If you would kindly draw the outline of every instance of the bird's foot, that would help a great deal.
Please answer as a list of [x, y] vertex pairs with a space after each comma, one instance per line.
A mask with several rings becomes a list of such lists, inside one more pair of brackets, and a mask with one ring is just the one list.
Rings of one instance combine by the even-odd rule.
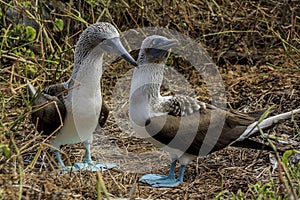
[[78, 171], [73, 167], [75, 166], [60, 166], [60, 168], [56, 171], [60, 174], [64, 174], [72, 171]]
[[93, 172], [100, 171], [102, 172], [108, 169], [110, 169], [118, 165], [114, 164], [115, 163], [103, 163], [91, 161], [84, 161], [82, 162], [76, 162], [72, 168], [73, 171], [91, 171]]
[[171, 176], [167, 176], [156, 174], [147, 174], [143, 176], [142, 176], [140, 180], [141, 182], [146, 183], [152, 186], [153, 187], [174, 187], [179, 185], [179, 184], [183, 182]]

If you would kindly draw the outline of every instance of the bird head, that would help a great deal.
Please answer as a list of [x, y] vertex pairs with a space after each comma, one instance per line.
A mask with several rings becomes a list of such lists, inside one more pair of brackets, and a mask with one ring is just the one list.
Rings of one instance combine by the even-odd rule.
[[117, 54], [133, 65], [136, 66], [136, 62], [126, 50], [122, 44], [120, 40], [120, 36], [118, 31], [112, 24], [105, 22], [99, 22], [101, 23], [96, 23], [92, 25], [85, 29], [83, 33], [81, 35], [77, 44], [76, 51], [75, 62], [76, 64], [76, 55], [77, 57], [77, 61], [80, 63], [83, 58], [88, 55], [90, 51], [97, 47], [98, 49], [98, 47], [104, 51]]
[[169, 53], [170, 48], [175, 47], [178, 43], [178, 41], [174, 39], [169, 39], [165, 37], [157, 35], [153, 35], [144, 39], [141, 46], [138, 59], [138, 65], [153, 63], [163, 63], [167, 60]]

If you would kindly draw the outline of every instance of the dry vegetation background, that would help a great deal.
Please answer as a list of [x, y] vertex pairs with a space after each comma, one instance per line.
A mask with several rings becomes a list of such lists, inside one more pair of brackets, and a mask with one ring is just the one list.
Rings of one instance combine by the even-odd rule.
[[[290, 151], [284, 155], [278, 155], [279, 168], [272, 170], [276, 155], [266, 152], [229, 148], [194, 161], [187, 168], [183, 184], [173, 189], [155, 189], [137, 182], [142, 174], [133, 172], [139, 167], [144, 172], [167, 173], [169, 168], [167, 157], [150, 144], [134, 137], [130, 137], [121, 127], [115, 112], [118, 108], [115, 103], [110, 101], [116, 83], [132, 68], [123, 61], [116, 61], [107, 68], [102, 77], [102, 85], [104, 98], [112, 108], [110, 117], [102, 132], [95, 134], [93, 153], [95, 160], [116, 161], [120, 165], [115, 169], [102, 173], [103, 179], [99, 174], [88, 172], [59, 174], [54, 156], [48, 147], [49, 141], [36, 132], [29, 119], [31, 110], [26, 88], [25, 77], [40, 87], [67, 80], [73, 67], [72, 62], [75, 45], [80, 33], [88, 25], [98, 21], [108, 21], [117, 26], [120, 31], [146, 27], [162, 27], [178, 31], [193, 38], [205, 48], [219, 68], [226, 90], [228, 107], [236, 110], [249, 111], [267, 108], [275, 104], [274, 114], [298, 108], [300, 104], [300, 5], [299, 1], [284, 0], [274, 1], [234, 1], [226, 0], [204, 1], [157, 0], [143, 1], [114, 1], [104, 0], [70, 1], [0, 1], [0, 49], [0, 148], [0, 199], [96, 199], [104, 196], [112, 198], [192, 199], [296, 199], [300, 196], [298, 155]], [[172, 55], [169, 64], [186, 77], [195, 90], [197, 99], [210, 102], [208, 91], [196, 70], [180, 57]], [[299, 143], [299, 115], [276, 126], [269, 133], [274, 139], [277, 135], [286, 143]], [[82, 159], [84, 148], [80, 145], [68, 145], [63, 147], [65, 162], [74, 162]], [[126, 110], [126, 94], [120, 93], [121, 108]], [[16, 23], [30, 24], [36, 31], [16, 25]], [[169, 87], [163, 87], [164, 93], [172, 92]], [[176, 88], [176, 80], [165, 80], [173, 83]], [[108, 191], [103, 190], [102, 179]], [[138, 52], [131, 52], [136, 57]]]

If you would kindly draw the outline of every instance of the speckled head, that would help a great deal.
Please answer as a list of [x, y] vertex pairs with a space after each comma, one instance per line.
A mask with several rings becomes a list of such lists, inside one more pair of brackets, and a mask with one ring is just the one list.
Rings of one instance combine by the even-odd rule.
[[153, 35], [144, 39], [141, 46], [138, 59], [138, 65], [153, 63], [163, 63], [166, 61], [170, 49], [178, 44], [178, 41], [174, 39], [169, 39], [165, 37], [157, 35]]
[[126, 60], [132, 64], [136, 66], [136, 62], [129, 54], [123, 46], [120, 40], [120, 36], [118, 31], [112, 24], [105, 22], [99, 22], [101, 23], [96, 23], [90, 26], [84, 30], [80, 37], [76, 46], [74, 59], [75, 61], [75, 67], [81, 64], [85, 58], [87, 58], [89, 53], [97, 47], [97, 51], [99, 48], [99, 53], [102, 53], [104, 51], [114, 53], [121, 56]]

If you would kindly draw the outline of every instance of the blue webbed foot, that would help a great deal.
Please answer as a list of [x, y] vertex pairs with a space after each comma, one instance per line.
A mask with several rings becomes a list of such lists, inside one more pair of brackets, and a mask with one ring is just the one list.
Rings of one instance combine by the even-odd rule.
[[104, 163], [96, 162], [92, 161], [91, 157], [90, 148], [90, 144], [88, 143], [86, 143], [86, 151], [85, 160], [82, 162], [77, 162], [72, 166], [65, 166], [61, 158], [60, 152], [57, 150], [54, 151], [55, 154], [57, 158], [58, 163], [60, 166], [60, 170], [58, 171], [91, 171], [93, 172], [100, 171], [102, 172], [108, 169], [110, 169], [118, 165], [114, 164], [115, 163]]
[[174, 187], [179, 185], [182, 181], [171, 176], [167, 176], [156, 174], [147, 174], [143, 176], [142, 177], [140, 180], [141, 182], [146, 183], [152, 186], [153, 187]]
[[91, 171], [93, 172], [100, 171], [102, 172], [108, 169], [110, 169], [118, 165], [114, 164], [115, 163], [103, 163], [91, 161], [88, 162], [84, 161], [82, 162], [78, 162], [74, 163], [73, 170], [74, 171]]
[[181, 165], [179, 175], [177, 179], [175, 178], [175, 174], [174, 172], [176, 164], [176, 160], [175, 160], [171, 163], [169, 175], [167, 176], [156, 174], [147, 174], [143, 176], [142, 177], [140, 180], [141, 182], [146, 183], [152, 186], [153, 187], [173, 187], [177, 186], [183, 182], [184, 173], [186, 165]]
[[86, 149], [85, 160], [82, 162], [76, 162], [73, 167], [74, 169], [74, 171], [90, 171], [94, 172], [99, 171], [103, 172], [104, 171], [112, 168], [118, 165], [114, 164], [115, 163], [103, 163], [92, 161], [91, 157], [90, 144], [91, 143], [86, 142], [85, 145]]
[[94, 172], [98, 171], [102, 172], [106, 170], [110, 169], [118, 165], [114, 164], [115, 163], [101, 163], [95, 162], [92, 164], [93, 163], [77, 162], [72, 166], [61, 166], [59, 170], [57, 171], [62, 172], [64, 171], [69, 172], [74, 171], [72, 172], [81, 171], [89, 171]]
[[72, 166], [60, 166], [60, 167], [57, 171], [60, 173], [74, 171], [74, 167]]
[[59, 172], [60, 171], [91, 171], [93, 172], [98, 171], [102, 171], [102, 172], [108, 169], [110, 169], [116, 166], [116, 164], [112, 163], [103, 163], [95, 162], [90, 159], [90, 157], [86, 158], [83, 162], [78, 162], [74, 163], [74, 166], [65, 166], [61, 158], [59, 151], [55, 151], [55, 153], [57, 157], [58, 162], [60, 166]]

